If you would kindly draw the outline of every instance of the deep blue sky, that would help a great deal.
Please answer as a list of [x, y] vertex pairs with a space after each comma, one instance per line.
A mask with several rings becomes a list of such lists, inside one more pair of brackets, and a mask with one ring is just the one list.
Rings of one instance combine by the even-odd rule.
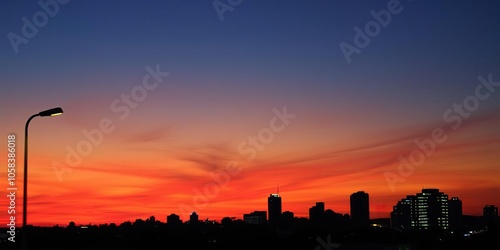
[[[20, 45], [20, 54], [15, 54], [7, 39], [2, 39], [1, 53], [3, 57], [1, 68], [9, 75], [22, 73], [24, 68], [29, 68], [32, 74], [49, 72], [57, 75], [75, 73], [101, 73], [104, 67], [109, 73], [126, 69], [137, 69], [139, 65], [155, 60], [160, 61], [182, 74], [191, 75], [193, 70], [199, 74], [216, 75], [247, 74], [280, 75], [280, 79], [287, 76], [291, 79], [302, 77], [327, 84], [362, 80], [367, 85], [366, 77], [388, 80], [389, 76], [410, 78], [416, 74], [426, 80], [422, 84], [436, 85], [443, 82], [443, 75], [455, 75], [448, 83], [455, 87], [458, 80], [477, 74], [492, 71], [491, 66], [498, 62], [499, 52], [497, 45], [500, 39], [497, 27], [500, 22], [498, 1], [411, 1], [401, 1], [402, 13], [393, 16], [389, 26], [383, 29], [359, 55], [353, 55], [353, 63], [347, 65], [338, 45], [343, 41], [352, 44], [354, 26], [362, 26], [373, 19], [368, 11], [386, 9], [387, 1], [248, 1], [244, 1], [231, 12], [224, 13], [225, 20], [221, 23], [211, 1], [71, 1], [60, 9], [27, 45]], [[1, 31], [5, 36], [9, 32], [20, 33], [23, 16], [30, 18], [41, 9], [34, 1], [3, 1], [1, 13], [2, 19]]]

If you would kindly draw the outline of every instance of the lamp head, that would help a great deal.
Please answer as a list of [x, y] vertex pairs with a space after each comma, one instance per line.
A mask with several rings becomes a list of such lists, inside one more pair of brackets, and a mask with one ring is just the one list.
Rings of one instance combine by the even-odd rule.
[[61, 115], [63, 112], [62, 108], [58, 107], [54, 108], [40, 112], [39, 111], [38, 115], [43, 117], [44, 116], [54, 116]]

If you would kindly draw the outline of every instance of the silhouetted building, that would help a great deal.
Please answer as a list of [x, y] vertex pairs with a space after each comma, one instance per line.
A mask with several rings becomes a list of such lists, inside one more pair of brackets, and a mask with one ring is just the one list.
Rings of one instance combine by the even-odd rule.
[[422, 193], [418, 193], [414, 196], [409, 195], [404, 199], [400, 200], [396, 206], [394, 206], [391, 216], [391, 224], [394, 228], [401, 229], [449, 229], [448, 195], [445, 194], [437, 189], [422, 189]]
[[221, 225], [226, 226], [231, 226], [233, 223], [233, 219], [230, 217], [224, 217], [223, 219], [222, 217], [221, 224]]
[[167, 224], [172, 225], [177, 225], [182, 224], [182, 221], [180, 220], [180, 216], [175, 214], [171, 214], [167, 216]]
[[497, 224], [498, 220], [498, 207], [497, 207], [493, 205], [485, 205], [483, 209], [483, 217], [486, 226], [489, 226]]
[[463, 218], [462, 201], [457, 197], [452, 197], [449, 201], [449, 226], [451, 230], [456, 230], [462, 228], [463, 224]]
[[148, 220], [148, 219], [145, 221], [152, 223], [155, 223], [156, 221], [155, 216], [150, 216], [149, 221]]
[[191, 224], [195, 224], [199, 222], [199, 217], [196, 212], [192, 212], [192, 215], [191, 213], [189, 223]]
[[355, 228], [365, 228], [369, 227], [370, 223], [369, 208], [369, 195], [363, 191], [359, 191], [350, 195], [350, 212], [352, 227]]
[[141, 219], [136, 219], [134, 223], [133, 222], [133, 226], [140, 228], [145, 226], [146, 225], [146, 221], [145, 221]]
[[311, 223], [320, 223], [324, 220], [324, 216], [325, 208], [324, 202], [316, 202], [316, 205], [315, 205], [309, 209], [309, 219]]
[[416, 197], [417, 199], [417, 211], [418, 218], [416, 221], [416, 229], [449, 229], [449, 224], [448, 195], [445, 194], [437, 189], [423, 189], [421, 193], [417, 193]]
[[281, 215], [281, 216], [278, 227], [283, 228], [289, 229], [293, 227], [295, 216], [293, 212], [288, 211], [284, 211]]
[[277, 224], [279, 221], [281, 217], [282, 209], [282, 202], [281, 197], [277, 194], [271, 194], [268, 198], [268, 215], [269, 223], [272, 224]]
[[391, 228], [402, 230], [407, 230], [412, 228], [412, 220], [415, 219], [412, 213], [414, 209], [414, 205], [415, 197], [410, 195], [404, 199], [400, 200], [393, 208], [393, 210], [390, 215], [391, 219]]
[[327, 228], [327, 229], [331, 229], [337, 231], [344, 230], [348, 228], [350, 224], [350, 216], [347, 214], [343, 214], [335, 212], [334, 211], [330, 209], [326, 209], [323, 216], [323, 220], [320, 225]]
[[289, 211], [286, 211], [282, 213], [282, 220], [288, 221], [292, 221], [294, 218], [294, 213]]
[[244, 214], [243, 217], [243, 219], [244, 223], [249, 224], [265, 224], [267, 221], [267, 212], [265, 211], [255, 211], [248, 214]]

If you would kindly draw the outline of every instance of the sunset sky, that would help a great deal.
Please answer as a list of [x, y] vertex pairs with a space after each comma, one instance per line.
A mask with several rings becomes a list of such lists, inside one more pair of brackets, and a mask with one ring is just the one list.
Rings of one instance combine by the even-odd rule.
[[279, 189], [284, 211], [292, 211], [299, 217], [308, 217], [308, 209], [319, 201], [325, 202], [325, 207], [339, 213], [349, 213], [349, 195], [360, 190], [369, 193], [371, 218], [387, 217], [397, 201], [430, 186], [462, 200], [465, 215], [482, 215], [482, 208], [488, 204], [500, 206], [500, 17], [500, 1], [395, 1], [342, 1], [336, 0], [294, 1], [211, 1], [178, 0], [160, 1], [78, 1], [59, 0], [19, 1], [7, 0], [0, 3], [0, 127], [0, 188], [0, 225], [8, 224], [7, 136], [16, 135], [16, 223], [22, 224], [22, 190], [24, 126], [31, 115], [53, 107], [62, 107], [65, 114], [55, 117], [35, 117], [29, 127], [28, 224], [44, 225], [119, 223], [152, 216], [163, 222], [173, 212], [185, 220], [195, 210], [201, 219], [242, 218], [244, 213], [267, 209], [267, 197]]

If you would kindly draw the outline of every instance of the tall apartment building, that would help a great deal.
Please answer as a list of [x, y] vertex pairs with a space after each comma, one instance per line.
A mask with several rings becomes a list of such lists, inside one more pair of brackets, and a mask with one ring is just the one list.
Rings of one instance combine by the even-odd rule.
[[449, 204], [448, 195], [439, 191], [439, 189], [430, 188], [421, 190], [423, 191], [414, 195], [409, 195], [405, 198], [401, 200], [393, 207], [393, 211], [391, 213], [391, 227], [403, 230], [414, 229], [440, 229], [449, 230]]

